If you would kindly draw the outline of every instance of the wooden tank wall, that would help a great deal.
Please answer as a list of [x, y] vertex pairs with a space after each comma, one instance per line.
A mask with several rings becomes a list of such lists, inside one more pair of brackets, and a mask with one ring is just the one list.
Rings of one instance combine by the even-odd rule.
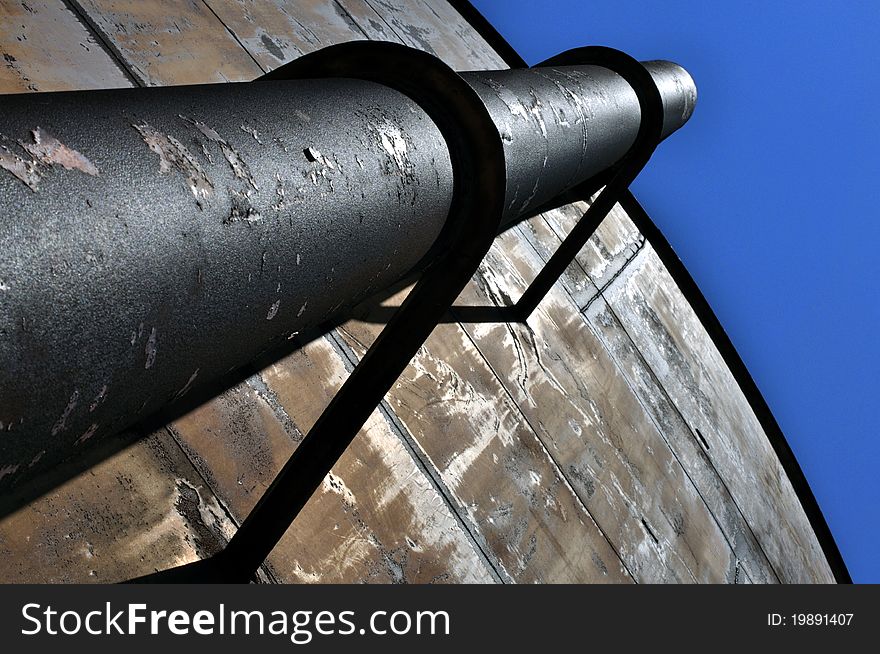
[[[654, 251], [623, 210], [617, 206], [526, 325], [464, 321], [456, 309], [435, 331], [264, 565], [261, 579], [280, 582], [714, 582], [731, 583], [830, 582], [835, 579], [809, 521], [753, 410], [697, 316]], [[0, 581], [118, 581], [209, 555], [229, 538], [383, 325], [367, 308], [342, 327], [309, 343], [186, 415], [100, 461], [0, 520]], [[468, 23], [444, 0], [266, 0], [11, 0], [0, 5], [0, 93], [251, 80], [293, 58], [330, 44], [359, 38], [394, 41], [435, 53], [457, 70], [505, 68], [504, 62]], [[456, 305], [507, 305], [516, 299], [587, 206], [581, 202], [539, 215], [501, 235]], [[4, 461], [0, 451], [0, 475], [32, 462]]]

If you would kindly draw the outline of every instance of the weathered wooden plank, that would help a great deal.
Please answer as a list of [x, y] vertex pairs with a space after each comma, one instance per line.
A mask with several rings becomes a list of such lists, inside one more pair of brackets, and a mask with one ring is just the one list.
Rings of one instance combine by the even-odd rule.
[[[599, 295], [599, 289], [607, 285], [639, 251], [646, 240], [619, 205], [615, 205], [560, 278], [563, 287], [583, 310]], [[582, 200], [543, 213], [519, 224], [517, 228], [545, 261], [553, 254], [563, 239], [567, 237], [589, 207], [589, 203]]]
[[753, 580], [758, 583], [778, 583], [778, 578], [728, 489], [709, 458], [699, 436], [692, 431], [668, 396], [660, 382], [648, 366], [604, 298], [598, 297], [587, 309], [584, 314], [640, 400], [667, 441], [730, 541], [738, 559], [744, 562]]
[[[646, 240], [619, 204], [615, 205], [576, 257], [576, 261], [597, 288], [604, 288], [638, 252]], [[571, 231], [589, 207], [589, 202], [576, 202], [545, 213], [544, 216], [549, 226], [560, 239], [564, 239]], [[585, 294], [574, 296], [581, 308], [585, 307], [594, 296]]]
[[132, 85], [126, 75], [61, 0], [30, 0], [26, 2], [0, 2], [0, 91], [6, 93], [124, 87]]
[[137, 0], [71, 0], [80, 8], [93, 26], [102, 33], [126, 63], [134, 76], [146, 85], [190, 84], [250, 80], [260, 76], [263, 71], [201, 0], [154, 0], [148, 3]]
[[0, 555], [5, 563], [0, 568], [0, 582], [57, 583], [117, 582], [208, 556], [220, 550], [236, 528], [175, 442], [162, 430], [105, 460], [0, 521]]
[[[606, 313], [607, 307], [593, 281], [604, 286], [610, 283], [644, 246], [644, 238], [620, 206], [616, 205], [560, 279], [562, 285], [582, 308], [630, 384], [718, 522], [737, 558], [748, 571], [740, 580], [748, 580], [748, 573], [761, 583], [776, 583], [778, 579], [752, 531], [721, 478], [695, 442], [695, 437], [668, 400], [664, 403], [665, 394], [659, 381], [653, 380], [638, 351], [621, 329], [615, 334], [616, 319]], [[547, 260], [559, 243], [551, 234], [565, 237], [588, 208], [587, 202], [578, 202], [530, 219], [518, 227], [543, 260]]]
[[659, 379], [686, 422], [708, 444], [707, 455], [727, 485], [771, 563], [783, 582], [833, 582], [833, 576], [813, 530], [783, 469], [747, 400], [702, 325], [651, 247], [646, 245], [604, 292], [607, 301], [654, 374]]
[[365, 39], [399, 42], [436, 54], [456, 69], [505, 68], [503, 61], [447, 2], [401, 2], [396, 0], [371, 3], [366, 0], [310, 0], [294, 4], [277, 0], [257, 3], [252, 0], [205, 0], [205, 2], [265, 70], [270, 70], [301, 55], [334, 43]]
[[[344, 583], [376, 582], [491, 581], [491, 577], [446, 506], [381, 417], [376, 415], [342, 458], [269, 558], [267, 568], [277, 581]], [[294, 421], [307, 430], [345, 375], [344, 364], [323, 338], [273, 366], [264, 374], [281, 393], [278, 397], [257, 376], [176, 421], [171, 429], [187, 453], [238, 522], [243, 520], [294, 450], [301, 434]]]
[[365, 0], [405, 44], [434, 54], [456, 70], [494, 70], [508, 68], [501, 58], [494, 52], [471, 26], [446, 2], [439, 0]]
[[247, 383], [241, 383], [175, 421], [168, 427], [189, 458], [237, 521], [242, 522], [277, 472], [289, 457], [302, 435], [287, 415], [278, 412]]
[[397, 42], [402, 43], [400, 36], [396, 34], [389, 24], [384, 20], [366, 0], [334, 0], [353, 21], [358, 28], [371, 40]]
[[[518, 224], [512, 231], [517, 231], [527, 243], [531, 245], [543, 260], [547, 261], [561, 244], [561, 238], [550, 225], [549, 214], [555, 211], [544, 214], [540, 214]], [[587, 306], [591, 300], [598, 295], [598, 289], [576, 259], [568, 265], [559, 280], [563, 287], [579, 307]]]
[[[470, 522], [478, 529], [497, 566], [516, 582], [627, 582], [630, 576], [546, 449], [523, 418], [515, 403], [508, 397], [499, 381], [458, 323], [439, 325], [386, 397], [388, 404], [418, 446], [427, 464], [435, 468]], [[351, 320], [338, 330], [354, 355], [360, 357], [381, 329], [381, 325]]]
[[[346, 41], [367, 39], [367, 34], [353, 18], [353, 14], [360, 17], [365, 14], [386, 30], [377, 20], [375, 13], [360, 0], [350, 0], [345, 7], [339, 3], [322, 0], [310, 0], [294, 3], [277, 0], [257, 2], [253, 0], [205, 0], [207, 4], [265, 71], [271, 70], [306, 53], [328, 45]], [[370, 29], [369, 21], [363, 21]]]
[[[722, 529], [738, 560], [742, 562], [745, 574], [735, 575], [737, 582], [749, 581], [749, 574], [759, 583], [777, 583], [778, 579], [752, 531], [722, 480], [705, 455], [693, 434], [668, 399], [659, 381], [654, 377], [602, 298], [592, 280], [582, 267], [587, 265], [601, 284], [608, 284], [644, 245], [644, 238], [618, 204], [612, 211], [560, 279], [561, 284], [580, 307], [586, 307], [585, 313], [595, 333], [602, 341], [689, 477]], [[520, 229], [543, 260], [547, 260], [559, 242], [554, 236], [558, 232], [564, 237], [587, 208], [587, 203], [576, 203], [521, 223]], [[557, 228], [551, 231], [551, 222]]]
[[[655, 582], [733, 582], [739, 565], [727, 540], [705, 503], [611, 358], [570, 297], [558, 285], [553, 287], [525, 325], [498, 322], [464, 325], [469, 335], [556, 461], [638, 581]], [[508, 233], [496, 240], [474, 283], [470, 283], [459, 301], [467, 305], [503, 303], [505, 297], [517, 298], [544, 263], [534, 250]]]
[[[269, 558], [272, 567], [287, 579], [300, 581], [351, 582], [492, 582], [490, 569], [471, 543], [442, 496], [413, 459], [385, 416], [376, 410]], [[261, 377], [274, 392], [278, 403], [303, 430], [308, 430], [348, 375], [344, 362], [326, 339], [321, 339], [261, 372]], [[287, 450], [294, 450], [292, 441]]]

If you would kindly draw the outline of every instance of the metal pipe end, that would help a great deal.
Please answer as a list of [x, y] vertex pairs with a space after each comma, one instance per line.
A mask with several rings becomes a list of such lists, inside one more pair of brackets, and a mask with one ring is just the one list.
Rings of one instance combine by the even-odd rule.
[[669, 61], [658, 60], [641, 62], [652, 76], [660, 92], [664, 107], [664, 121], [662, 135], [664, 139], [685, 124], [693, 113], [697, 100], [697, 90], [696, 85], [692, 77], [686, 69], [679, 65]]

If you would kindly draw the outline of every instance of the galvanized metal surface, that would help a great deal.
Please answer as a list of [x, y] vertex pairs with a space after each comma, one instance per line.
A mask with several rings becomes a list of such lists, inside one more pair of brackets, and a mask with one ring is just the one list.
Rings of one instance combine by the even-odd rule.
[[[402, 453], [391, 468], [402, 476], [373, 475], [364, 453], [354, 449], [334, 473], [357, 498], [357, 516], [330, 484], [315, 497], [268, 562], [277, 580], [391, 580], [387, 559], [414, 561], [425, 571], [446, 569], [449, 581], [490, 577], [502, 580], [626, 580], [619, 550], [642, 579], [663, 577], [662, 560], [679, 558], [700, 574], [736, 581], [830, 580], [830, 571], [784, 471], [771, 494], [729, 481], [737, 476], [718, 461], [714, 442], [707, 451], [700, 438], [729, 438], [712, 420], [685, 410], [700, 394], [694, 386], [666, 382], [682, 361], [708, 361], [724, 370], [725, 364], [698, 320], [688, 331], [688, 343], [673, 339], [671, 347], [646, 358], [630, 331], [637, 321], [622, 329], [614, 314], [594, 315], [607, 302], [598, 289], [624, 274], [645, 241], [623, 212], [616, 209], [582, 252], [560, 285], [572, 299], [553, 293], [548, 309], [565, 300], [574, 315], [581, 307], [628, 389], [622, 396], [607, 395], [602, 386], [567, 396], [575, 415], [604, 415], [603, 403], [620, 396], [629, 410], [612, 431], [603, 421], [576, 420], [580, 441], [563, 428], [542, 430], [561, 411], [553, 385], [591, 361], [558, 361], [566, 347], [585, 347], [576, 322], [558, 320], [532, 327], [542, 334], [558, 329], [547, 350], [538, 338], [541, 366], [525, 351], [494, 342], [491, 331], [475, 347], [469, 334], [489, 326], [442, 327], [423, 351], [427, 361], [447, 371], [441, 377], [461, 385], [447, 388], [449, 413], [438, 405], [436, 382], [413, 366], [401, 380], [410, 389], [414, 413], [385, 402], [378, 412], [392, 437], [381, 445]], [[318, 413], [329, 369], [341, 375], [357, 354], [344, 335], [313, 341], [175, 424], [170, 432], [198, 471], [203, 497], [215, 496], [235, 524], [230, 507], [247, 507], [247, 489], [272, 475], [264, 472], [286, 456], [301, 429], [309, 427], [307, 412]], [[297, 7], [296, 18], [318, 37], [305, 48], [363, 37], [393, 39], [438, 51], [454, 68], [499, 68], [501, 60], [444, 2], [412, 3], [342, 3], [353, 21], [326, 19], [331, 12], [313, 1]], [[622, 497], [636, 497], [633, 507], [622, 501], [604, 513], [595, 499], [584, 505], [588, 487], [557, 463], [556, 439], [564, 437], [588, 450], [604, 443], [600, 434], [624, 434], [629, 422], [650, 434], [653, 424], [684, 473], [680, 490], [655, 501], [631, 490], [638, 481], [621, 482]], [[245, 69], [258, 59], [262, 71], [275, 67], [273, 56], [242, 37], [248, 24], [268, 33], [278, 43], [296, 39], [291, 21], [259, 21], [252, 5], [234, 0], [210, 0], [211, 7], [191, 4], [203, 31], [218, 30], [218, 36], [199, 40], [199, 58], [166, 59], [155, 84], [206, 80], [213, 71], [195, 62], [218, 59]], [[495, 288], [511, 288], [510, 270], [518, 270], [536, 254], [546, 260], [580, 209], [575, 206], [541, 214], [509, 231], [482, 275]], [[96, 489], [88, 474], [58, 486], [58, 491], [96, 498], [88, 518], [71, 515], [72, 525], [89, 519], [109, 526], [105, 543], [88, 562], [104, 580], [126, 576], [112, 573], [117, 548], [126, 548], [127, 515], [141, 515], [144, 530], [160, 523], [160, 514], [148, 514]], [[43, 580], [47, 570], [66, 570], [67, 578], [79, 578], [82, 560], [65, 555], [65, 548], [40, 548], [20, 537], [23, 523], [10, 516], [0, 522], [7, 563], [4, 578]], [[117, 475], [141, 475], [153, 494], [174, 486], [183, 463], [167, 468], [145, 454], [138, 469], [124, 452], [106, 459]], [[199, 532], [183, 519], [181, 528], [132, 575], [171, 564]], [[745, 396], [729, 391], [729, 378], [717, 392], [701, 391], [714, 409], [705, 415], [754, 415]], [[28, 510], [29, 529], [53, 534], [51, 495], [34, 502]], [[417, 501], [384, 503], [386, 482], [410, 498], [423, 496], [446, 517], [437, 522], [419, 520], [425, 506]], [[142, 38], [122, 59], [131, 70], [146, 69], [159, 50]], [[130, 29], [151, 32], [150, 3], [129, 2], [124, 9]], [[527, 401], [521, 411], [505, 387], [515, 391], [523, 377], [500, 371], [519, 369], [521, 355], [528, 362]], [[468, 419], [473, 406], [511, 426], [483, 435], [482, 423]], [[758, 471], [771, 460], [738, 442], [742, 465]], [[126, 32], [107, 20], [98, 35], [110, 44], [127, 41]], [[669, 277], [658, 283], [683, 312], [688, 304]], [[676, 507], [686, 507], [683, 535], [663, 517]], [[640, 475], [646, 456], [626, 449], [625, 467]], [[787, 522], [785, 546], [760, 514]], [[555, 499], [566, 512], [549, 522], [543, 500]], [[89, 10], [92, 25], [103, 19], [109, 3], [96, 1]], [[767, 440], [764, 431], [747, 417], [749, 438]], [[149, 449], [159, 436], [133, 444], [131, 453]], [[336, 546], [329, 524], [340, 525], [344, 545]], [[411, 565], [405, 579], [424, 581], [435, 574], [415, 574]], [[352, 447], [372, 438], [373, 420]], [[719, 540], [713, 522], [729, 547], [700, 547]], [[223, 35], [226, 24], [249, 52]], [[175, 39], [173, 31], [152, 33], [155, 40]], [[64, 63], [57, 57], [42, 64], [45, 71]], [[646, 307], [655, 305], [657, 293], [645, 293]], [[361, 326], [359, 339], [370, 341], [370, 332]], [[260, 3], [261, 12], [284, 3]], [[605, 565], [604, 573], [591, 557], [593, 552]], [[805, 553], [784, 560], [786, 550]], [[614, 447], [601, 456], [619, 457]], [[529, 346], [528, 332], [517, 340]], [[472, 448], [485, 443], [485, 455]], [[640, 519], [658, 539], [655, 544]], [[526, 447], [509, 435], [521, 435]], [[532, 469], [542, 476], [535, 484]]]

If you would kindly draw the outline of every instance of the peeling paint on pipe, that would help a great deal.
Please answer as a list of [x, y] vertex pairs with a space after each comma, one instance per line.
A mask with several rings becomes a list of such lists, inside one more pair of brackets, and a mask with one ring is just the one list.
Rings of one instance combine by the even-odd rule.
[[[462, 74], [483, 100], [502, 136], [508, 170], [506, 216], [509, 221], [543, 204], [576, 184], [601, 172], [624, 155], [635, 140], [641, 114], [635, 93], [619, 75], [599, 66], [577, 66], [573, 67], [548, 67]], [[664, 105], [664, 139], [690, 119], [696, 102], [696, 88], [690, 75], [681, 67], [670, 62], [656, 61], [645, 64], [658, 86]]]
[[[12, 486], [39, 452], [39, 469], [74, 454], [81, 445], [112, 434], [236, 367], [289, 336], [336, 317], [346, 308], [399, 280], [425, 256], [444, 224], [453, 195], [452, 169], [445, 141], [425, 112], [405, 96], [378, 84], [345, 79], [295, 81], [6, 96], [0, 126], [0, 427], [5, 431], [0, 452], [0, 487]], [[639, 111], [635, 95], [619, 76], [597, 67], [564, 67], [462, 74], [486, 104], [503, 137], [508, 169], [507, 222], [615, 163], [629, 147], [638, 129]], [[665, 99], [667, 135], [687, 121], [695, 99], [693, 81], [676, 65], [653, 61], [649, 66]], [[34, 149], [36, 133], [52, 152]]]

